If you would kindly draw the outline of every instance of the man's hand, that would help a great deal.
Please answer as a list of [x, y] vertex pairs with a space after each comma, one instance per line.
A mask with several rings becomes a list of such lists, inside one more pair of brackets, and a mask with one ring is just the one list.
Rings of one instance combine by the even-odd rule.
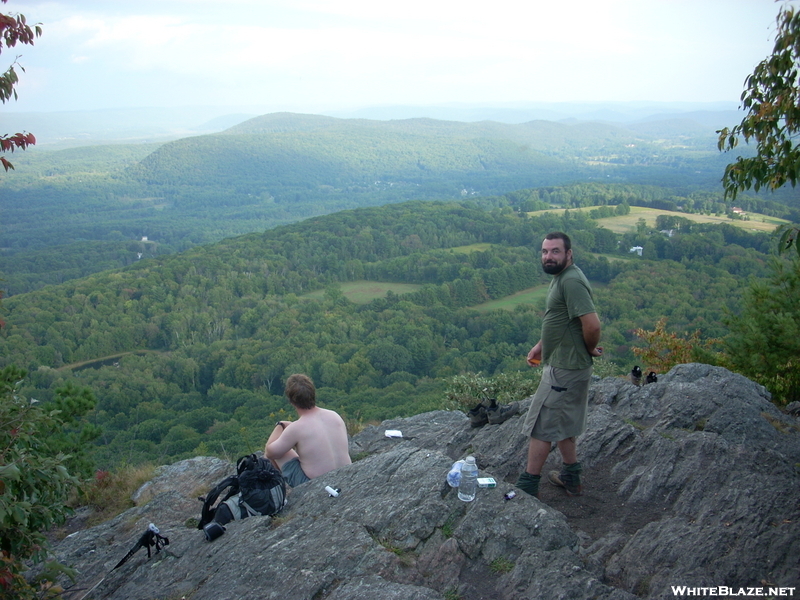
[[537, 366], [541, 363], [542, 353], [542, 345], [540, 340], [529, 352], [527, 356], [527, 361], [530, 366]]

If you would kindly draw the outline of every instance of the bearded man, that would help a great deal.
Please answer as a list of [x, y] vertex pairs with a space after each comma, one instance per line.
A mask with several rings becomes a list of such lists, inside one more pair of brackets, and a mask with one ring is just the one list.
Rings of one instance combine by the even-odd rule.
[[550, 284], [540, 340], [528, 353], [528, 364], [543, 366], [542, 378], [527, 414], [522, 430], [529, 440], [526, 470], [519, 476], [516, 486], [538, 498], [541, 471], [548, 456], [553, 442], [557, 443], [563, 462], [561, 470], [548, 473], [550, 482], [565, 489], [569, 496], [580, 496], [583, 490], [581, 479], [582, 467], [577, 457], [576, 438], [586, 430], [588, 402], [588, 389], [592, 373], [593, 357], [600, 357], [603, 349], [598, 347], [601, 331], [600, 322], [594, 306], [591, 286], [582, 271], [574, 264], [570, 238], [563, 232], [553, 232], [546, 235], [541, 248], [541, 259], [543, 270], [554, 277]]

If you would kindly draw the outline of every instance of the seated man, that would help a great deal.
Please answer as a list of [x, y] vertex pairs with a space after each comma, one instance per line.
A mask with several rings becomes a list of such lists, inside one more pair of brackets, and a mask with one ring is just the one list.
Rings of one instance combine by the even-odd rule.
[[315, 387], [310, 378], [302, 374], [294, 374], [287, 379], [284, 393], [299, 415], [298, 421], [279, 421], [265, 445], [265, 454], [282, 472], [287, 483], [293, 487], [345, 465], [351, 464], [348, 448], [348, 438], [344, 421], [336, 412], [316, 406]]

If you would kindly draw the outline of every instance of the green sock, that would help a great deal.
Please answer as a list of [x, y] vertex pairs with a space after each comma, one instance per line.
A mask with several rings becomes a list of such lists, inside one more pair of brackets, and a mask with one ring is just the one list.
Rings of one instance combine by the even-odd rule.
[[538, 497], [539, 491], [539, 486], [541, 475], [532, 475], [526, 471], [521, 473], [515, 485], [523, 491], [533, 496]]
[[562, 469], [560, 477], [566, 489], [573, 494], [580, 494], [581, 490], [581, 480], [582, 466], [580, 462], [576, 462], [571, 464], [562, 463]]

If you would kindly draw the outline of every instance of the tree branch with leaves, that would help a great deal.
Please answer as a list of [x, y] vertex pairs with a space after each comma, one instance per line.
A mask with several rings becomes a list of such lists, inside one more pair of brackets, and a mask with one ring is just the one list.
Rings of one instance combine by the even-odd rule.
[[658, 373], [665, 373], [678, 364], [683, 364], [693, 362], [713, 362], [714, 347], [722, 341], [716, 338], [702, 340], [700, 330], [696, 331], [685, 337], [681, 337], [666, 330], [667, 318], [660, 318], [656, 324], [654, 330], [650, 331], [640, 328], [635, 329], [634, 334], [644, 342], [645, 346], [632, 348], [633, 353], [642, 360], [647, 369], [651, 369]]
[[[726, 198], [735, 199], [738, 193], [750, 189], [758, 191], [762, 188], [775, 190], [787, 184], [795, 186], [800, 178], [800, 145], [798, 141], [800, 128], [800, 13], [787, 3], [781, 7], [776, 19], [777, 28], [773, 53], [757, 65], [745, 81], [745, 89], [741, 96], [742, 108], [747, 112], [742, 122], [734, 127], [718, 130], [718, 147], [720, 151], [734, 150], [742, 139], [747, 143], [754, 142], [757, 154], [753, 157], [739, 157], [726, 167], [722, 180]], [[794, 245], [800, 256], [800, 226], [792, 225], [782, 227], [779, 249], [782, 253]]]
[[[20, 14], [0, 14], [0, 54], [5, 50], [13, 48], [18, 44], [33, 45], [35, 38], [41, 36], [43, 30], [39, 24], [32, 27], [28, 25], [25, 16]], [[0, 76], [0, 100], [4, 104], [12, 99], [17, 100], [16, 87], [19, 81], [17, 69], [24, 72], [24, 68], [17, 61], [18, 55], [8, 68]], [[36, 139], [32, 133], [22, 132], [23, 133], [6, 134], [0, 135], [0, 152], [13, 152], [18, 149], [24, 150], [31, 145], [35, 145]], [[14, 168], [12, 163], [0, 155], [0, 162], [6, 171]], [[8, 0], [0, 0], [4, 5]]]

